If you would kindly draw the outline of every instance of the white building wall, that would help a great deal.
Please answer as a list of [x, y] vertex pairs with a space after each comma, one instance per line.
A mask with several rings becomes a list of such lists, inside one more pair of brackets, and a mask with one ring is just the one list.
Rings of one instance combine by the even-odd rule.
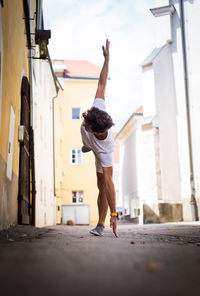
[[121, 187], [121, 191], [123, 202], [124, 211], [125, 215], [130, 215], [131, 218], [135, 218], [139, 214], [138, 209], [140, 209], [139, 222], [140, 224], [143, 221], [142, 216], [142, 208], [141, 191], [141, 187], [143, 187], [143, 183], [140, 178], [142, 174], [141, 169], [141, 164], [140, 160], [142, 159], [141, 155], [142, 151], [141, 146], [141, 129], [138, 125], [137, 119], [134, 124], [131, 128], [129, 132], [122, 137], [120, 141], [120, 165]]
[[123, 206], [121, 193], [120, 182], [120, 164], [118, 163], [113, 163], [113, 181], [115, 189], [116, 195], [116, 205], [118, 209], [121, 209]]
[[171, 58], [170, 46], [166, 45], [155, 59], [153, 63], [155, 82], [156, 114], [156, 122], [159, 128], [160, 148], [160, 161], [161, 173], [162, 195], [162, 199], [165, 201], [178, 201], [180, 198], [180, 184], [179, 161], [178, 153], [177, 132], [177, 109], [175, 93], [174, 87], [173, 70]]
[[158, 200], [157, 199], [157, 189], [156, 172], [156, 168], [155, 164], [156, 164], [155, 156], [154, 135], [152, 126], [151, 124], [148, 126], [143, 126], [142, 131], [142, 161], [141, 165], [142, 167], [141, 184], [141, 188], [140, 190], [143, 202], [144, 203], [153, 203]]
[[155, 97], [155, 88], [154, 75], [153, 66], [151, 65], [147, 67], [144, 67], [143, 70], [143, 83], [142, 81], [143, 86], [142, 90], [143, 104], [143, 114], [145, 118], [150, 116], [154, 116], [156, 114]]
[[[180, 20], [179, 3], [175, 3], [176, 12], [173, 16], [172, 21], [172, 26], [173, 42], [171, 45], [171, 53], [173, 65], [174, 81], [175, 89], [175, 93], [177, 108], [177, 131], [178, 149], [179, 159], [180, 181], [180, 191], [182, 200], [189, 200], [190, 196], [190, 180], [189, 159], [188, 138], [187, 127], [186, 104], [184, 86], [184, 78], [183, 59], [182, 50], [181, 35]], [[183, 207], [183, 216], [185, 220], [191, 220], [191, 210], [187, 211], [187, 216], [184, 212], [185, 207]], [[189, 203], [186, 207], [189, 208]]]
[[[176, 200], [181, 199], [183, 206], [183, 219], [187, 221], [192, 219], [190, 202], [191, 195], [190, 182], [190, 170], [186, 108], [184, 67], [183, 66], [183, 56], [180, 17], [180, 2], [175, 0], [167, 1], [163, 0], [159, 0], [155, 3], [157, 7], [173, 4], [176, 10], [173, 16], [162, 16], [155, 18], [157, 33], [157, 46], [161, 46], [166, 43], [166, 46], [153, 61], [153, 65], [155, 76], [155, 93], [157, 105], [156, 108], [156, 113], [160, 114], [158, 119], [160, 135], [161, 169], [163, 198], [169, 200]], [[198, 30], [200, 23], [199, 13], [200, 9], [200, 1], [190, 1], [184, 0], [185, 27], [186, 31], [186, 45], [188, 73], [190, 110], [192, 134], [192, 142], [196, 190], [196, 197], [199, 198], [200, 194], [200, 140], [198, 127], [200, 123], [200, 110], [199, 95], [200, 91], [199, 76], [200, 58], [199, 54], [200, 48], [200, 38]], [[171, 41], [169, 44], [167, 36], [171, 29]], [[172, 130], [172, 134], [168, 133]]]
[[[200, 1], [193, 1], [193, 4], [189, 1], [185, 1], [185, 6], [184, 4], [185, 12], [186, 39], [187, 50], [188, 70], [189, 75], [188, 79], [189, 85], [189, 90], [191, 109], [191, 124], [192, 128], [193, 150], [194, 167], [195, 173], [196, 195], [197, 198], [200, 199], [200, 139], [199, 135], [200, 117], [200, 85], [199, 81], [200, 73], [199, 75], [200, 63], [200, 55], [199, 57], [200, 49], [200, 38], [199, 33], [200, 19], [199, 15], [200, 9]], [[200, 202], [199, 204], [199, 210], [200, 208]]]
[[56, 95], [54, 82], [48, 61], [36, 60], [34, 62], [34, 70], [35, 74], [33, 78], [33, 88], [34, 92], [33, 95], [34, 101], [33, 120], [35, 151], [35, 167], [36, 189], [36, 226], [40, 227], [48, 225], [55, 225], [55, 208], [54, 185], [53, 162], [53, 134], [52, 123], [52, 97]]
[[134, 130], [126, 140], [122, 143], [122, 148], [123, 152], [121, 156], [120, 154], [121, 160], [121, 164], [120, 164], [122, 172], [122, 192], [123, 196], [124, 196], [137, 191], [137, 183], [136, 162], [136, 136]]

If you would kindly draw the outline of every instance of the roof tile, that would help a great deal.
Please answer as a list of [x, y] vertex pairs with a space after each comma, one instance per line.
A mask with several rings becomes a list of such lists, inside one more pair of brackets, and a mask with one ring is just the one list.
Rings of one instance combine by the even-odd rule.
[[[72, 78], [96, 78], [98, 79], [100, 74], [101, 68], [98, 66], [88, 61], [80, 60], [52, 60], [52, 64], [55, 65], [65, 65], [66, 67], [67, 68], [63, 70], [63, 74], [65, 77]], [[56, 68], [55, 71], [56, 73]]]

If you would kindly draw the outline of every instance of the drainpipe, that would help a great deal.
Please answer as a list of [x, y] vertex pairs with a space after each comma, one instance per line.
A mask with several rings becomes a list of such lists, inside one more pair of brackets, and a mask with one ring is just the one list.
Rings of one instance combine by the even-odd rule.
[[56, 198], [56, 190], [55, 186], [56, 186], [55, 182], [56, 184], [55, 179], [55, 123], [54, 108], [54, 101], [58, 96], [58, 91], [56, 95], [56, 97], [55, 95], [52, 99], [52, 111], [53, 125], [52, 123], [53, 127], [53, 175], [54, 191], [54, 195]]
[[[33, 117], [33, 86], [32, 82], [33, 80], [32, 78], [33, 74], [32, 76], [33, 70], [33, 63], [32, 56], [33, 52], [31, 47], [29, 50], [29, 78], [30, 90], [30, 94], [31, 110], [30, 114], [31, 120], [31, 125], [33, 129], [33, 126], [34, 122]], [[30, 32], [32, 27], [31, 22], [31, 0], [29, 0], [29, 20]]]
[[180, 12], [180, 18], [181, 32], [182, 46], [183, 56], [184, 76], [184, 83], [185, 93], [186, 103], [187, 121], [188, 139], [189, 147], [189, 151], [190, 171], [190, 179], [191, 195], [190, 202], [191, 206], [192, 218], [193, 222], [198, 220], [198, 212], [197, 205], [195, 197], [196, 196], [196, 192], [194, 176], [194, 169], [193, 160], [192, 145], [191, 124], [190, 102], [189, 93], [188, 71], [188, 69], [187, 56], [185, 30], [184, 8], [184, 0], [179, 0]]
[[[30, 95], [30, 121], [32, 145], [33, 145], [31, 148], [32, 168], [32, 181], [31, 179], [32, 185], [32, 213], [31, 217], [30, 225], [35, 226], [36, 216], [36, 202], [35, 179], [35, 166], [34, 151], [34, 127], [33, 129], [34, 123], [34, 113], [33, 107], [34, 109], [33, 98], [33, 59], [32, 61], [33, 52], [31, 44], [32, 41], [30, 40], [29, 55], [29, 75]], [[29, 0], [29, 9], [28, 7], [29, 13], [28, 11], [29, 16], [27, 17], [29, 17], [30, 39], [31, 39], [31, 30], [32, 26], [31, 21], [32, 23], [31, 8], [31, 0]]]
[[59, 89], [60, 89], [57, 85], [57, 79], [54, 72], [52, 65], [52, 64], [49, 53], [48, 51], [48, 58], [49, 64], [52, 74], [54, 81], [56, 91], [56, 95], [53, 97], [52, 98], [52, 121], [53, 137], [53, 175], [54, 191], [54, 196], [56, 196], [55, 181], [55, 124], [54, 107], [54, 102], [57, 97], [58, 97]]

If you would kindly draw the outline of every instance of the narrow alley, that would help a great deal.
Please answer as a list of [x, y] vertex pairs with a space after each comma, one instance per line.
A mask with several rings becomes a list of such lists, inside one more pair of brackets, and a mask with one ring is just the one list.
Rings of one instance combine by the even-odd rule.
[[117, 240], [113, 235], [111, 229], [107, 228], [103, 237], [96, 237], [89, 234], [89, 226], [57, 226], [46, 228], [36, 228], [29, 226], [17, 226], [1, 232], [0, 237], [0, 270], [2, 295], [82, 295], [146, 295], [193, 295], [197, 295], [199, 291], [200, 251], [200, 225], [198, 221], [194, 223], [179, 223], [146, 225], [120, 224], [118, 228], [119, 237]]
[[[102, 0], [0, 0], [0, 296], [159, 296], [200, 296], [200, 138], [199, 133], [200, 115], [200, 54], [200, 1], [188, 0]], [[89, 231], [94, 227], [93, 234], [103, 234], [104, 225], [109, 225], [110, 219], [113, 229], [106, 227], [103, 236], [94, 236]]]

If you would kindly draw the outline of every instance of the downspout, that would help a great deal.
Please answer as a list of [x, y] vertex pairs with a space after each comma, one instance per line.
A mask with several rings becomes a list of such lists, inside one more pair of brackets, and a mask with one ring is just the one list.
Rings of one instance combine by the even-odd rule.
[[[29, 74], [30, 94], [30, 115], [31, 127], [32, 151], [31, 155], [32, 161], [32, 205], [31, 203], [32, 209], [32, 216], [31, 225], [34, 226], [35, 226], [36, 220], [36, 201], [35, 174], [35, 166], [34, 147], [34, 106], [33, 99], [34, 101], [33, 94], [33, 61], [32, 57], [33, 57], [32, 43], [29, 49]], [[31, 37], [32, 20], [31, 12], [32, 14], [31, 7], [31, 0], [29, 0], [29, 19], [30, 35], [30, 39]]]
[[190, 103], [189, 92], [188, 71], [187, 54], [186, 45], [185, 28], [184, 7], [184, 0], [179, 0], [180, 12], [181, 37], [182, 41], [183, 60], [184, 74], [184, 82], [185, 94], [186, 102], [187, 122], [188, 137], [189, 151], [190, 172], [190, 181], [191, 193], [190, 202], [191, 206], [192, 218], [193, 222], [198, 220], [198, 212], [197, 205], [195, 197], [196, 196], [196, 192], [194, 176], [194, 169], [193, 160], [192, 145], [191, 124]]
[[[31, 110], [30, 114], [31, 120], [31, 125], [33, 129], [34, 120], [33, 119], [33, 110], [34, 112], [33, 107], [33, 82], [32, 84], [33, 78], [32, 80], [33, 76], [32, 74], [33, 72], [33, 65], [32, 56], [33, 52], [32, 51], [32, 47], [30, 47], [29, 52], [29, 78], [30, 90], [30, 94]], [[31, 26], [32, 28], [31, 21], [31, 0], [29, 0], [29, 22], [30, 30], [31, 32]]]
[[56, 198], [56, 190], [55, 185], [56, 187], [55, 174], [55, 123], [54, 108], [54, 101], [58, 96], [58, 91], [56, 95], [56, 97], [55, 95], [52, 99], [53, 103], [52, 101], [53, 105], [52, 103], [52, 111], [53, 115], [52, 113], [53, 119], [53, 175], [54, 191], [54, 195]]
[[36, 12], [37, 10], [36, 17], [36, 28], [39, 29], [41, 28], [42, 20], [42, 15], [41, 10], [43, 5], [42, 4], [42, 0], [37, 0], [36, 3]]
[[56, 95], [52, 98], [52, 120], [53, 136], [53, 175], [54, 191], [54, 196], [56, 196], [55, 181], [55, 124], [54, 107], [54, 102], [55, 100], [58, 96], [59, 91], [59, 87], [57, 85], [57, 79], [54, 72], [51, 61], [50, 56], [48, 51], [48, 59], [50, 67], [54, 81], [56, 91]]
[[[52, 99], [52, 119], [53, 135], [53, 185], [54, 195], [56, 202], [56, 209], [54, 210], [57, 210], [57, 205], [56, 188], [56, 175], [55, 168], [56, 170], [55, 163], [55, 118], [54, 114], [55, 104], [54, 106], [55, 100], [58, 96], [59, 89], [56, 84], [56, 81], [54, 80], [55, 81], [56, 89], [56, 94]], [[53, 71], [51, 61], [50, 62], [50, 63], [52, 71]], [[55, 220], [57, 215], [55, 211]], [[55, 79], [55, 75], [54, 73], [54, 77]], [[56, 225], [56, 220], [55, 223]]]

